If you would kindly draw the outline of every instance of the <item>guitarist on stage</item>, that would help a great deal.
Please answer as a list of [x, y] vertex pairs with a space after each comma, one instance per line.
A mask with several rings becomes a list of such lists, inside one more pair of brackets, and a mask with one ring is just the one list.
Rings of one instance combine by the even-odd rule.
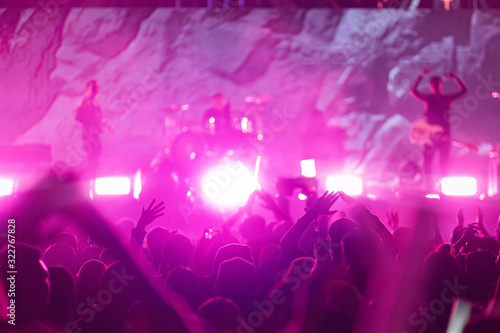
[[424, 102], [426, 106], [426, 110], [424, 115], [428, 124], [441, 126], [443, 130], [441, 136], [433, 140], [434, 145], [424, 144], [424, 165], [423, 169], [426, 181], [428, 187], [432, 186], [431, 174], [432, 160], [436, 150], [439, 152], [441, 175], [446, 175], [448, 171], [448, 163], [451, 143], [449, 118], [451, 105], [453, 101], [465, 95], [467, 91], [467, 87], [454, 73], [449, 73], [444, 75], [455, 81], [460, 89], [457, 93], [444, 95], [442, 92], [442, 81], [440, 77], [435, 76], [430, 79], [430, 89], [433, 94], [425, 94], [419, 91], [418, 87], [422, 79], [430, 70], [425, 68], [411, 87], [411, 94], [414, 98]]

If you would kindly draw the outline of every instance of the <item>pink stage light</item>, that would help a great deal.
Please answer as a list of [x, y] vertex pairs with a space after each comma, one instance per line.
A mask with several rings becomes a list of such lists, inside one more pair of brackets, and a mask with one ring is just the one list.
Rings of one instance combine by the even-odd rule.
[[141, 172], [139, 169], [134, 176], [134, 182], [133, 193], [133, 197], [138, 200], [141, 192], [142, 190], [142, 177]]
[[14, 182], [12, 179], [4, 178], [2, 179], [0, 179], [0, 196], [7, 196], [12, 194], [14, 190]]
[[440, 195], [438, 194], [428, 194], [427, 193], [426, 198], [431, 199], [435, 199], [440, 200]]
[[208, 171], [202, 178], [202, 192], [206, 200], [218, 208], [231, 208], [243, 206], [247, 201], [252, 193], [260, 187], [253, 174], [239, 161], [235, 162], [228, 162], [218, 166]]
[[103, 178], [97, 178], [95, 181], [94, 190], [97, 195], [128, 195], [131, 190], [131, 180], [127, 177], [105, 177]]
[[336, 175], [330, 176], [326, 179], [326, 189], [329, 191], [341, 191], [349, 195], [353, 195], [354, 196], [362, 194], [363, 190], [363, 182], [360, 177], [343, 175]]
[[315, 160], [313, 159], [306, 159], [308, 160], [304, 160], [300, 161], [301, 169], [301, 175], [305, 177], [316, 177], [316, 171]]
[[447, 177], [441, 179], [441, 190], [445, 195], [452, 196], [474, 196], [477, 192], [477, 183], [475, 178], [471, 177]]
[[307, 200], [307, 196], [305, 194], [301, 193], [298, 194], [298, 199], [302, 201]]
[[261, 155], [258, 155], [256, 159], [256, 160], [253, 177], [254, 177], [254, 180], [257, 185], [257, 189], [260, 190], [262, 189], [259, 183], [258, 182], [259, 173], [260, 169], [261, 159]]
[[241, 128], [244, 133], [246, 133], [248, 130], [248, 119], [247, 117], [243, 117], [241, 120]]

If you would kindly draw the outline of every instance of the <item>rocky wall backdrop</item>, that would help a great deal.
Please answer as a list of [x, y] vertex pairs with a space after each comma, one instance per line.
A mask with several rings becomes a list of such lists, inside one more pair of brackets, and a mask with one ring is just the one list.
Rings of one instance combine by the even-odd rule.
[[[314, 108], [323, 111], [328, 125], [345, 129], [345, 142], [327, 142], [324, 150], [342, 144], [348, 156], [347, 164], [370, 172], [375, 176], [395, 174], [402, 161], [409, 159], [416, 148], [410, 144], [407, 135], [412, 122], [422, 114], [424, 106], [409, 96], [409, 86], [423, 68], [430, 67], [435, 75], [453, 71], [467, 83], [470, 91], [454, 108], [452, 115], [454, 137], [459, 140], [491, 143], [500, 141], [500, 99], [491, 98], [491, 93], [500, 89], [500, 12], [461, 12], [378, 10], [289, 10], [267, 9], [211, 11], [202, 9], [184, 10], [161, 8], [70, 8], [60, 5], [49, 8], [17, 9], [0, 9], [0, 145], [46, 144], [51, 146], [53, 160], [72, 164], [80, 144], [80, 128], [74, 119], [76, 107], [85, 94], [85, 82], [95, 78], [101, 87], [98, 98], [106, 122], [114, 128], [114, 134], [104, 133], [103, 170], [119, 167], [125, 171], [146, 165], [165, 147], [167, 141], [164, 126], [165, 108], [171, 104], [190, 104], [178, 123], [196, 124], [210, 104], [213, 93], [222, 92], [229, 97], [235, 113], [245, 105], [244, 98], [250, 95], [268, 95], [272, 97], [265, 110], [267, 121], [281, 121], [269, 134], [265, 142], [283, 153], [273, 159], [292, 160], [301, 158], [299, 141], [309, 114]], [[445, 93], [457, 89], [453, 83], [445, 81]]]

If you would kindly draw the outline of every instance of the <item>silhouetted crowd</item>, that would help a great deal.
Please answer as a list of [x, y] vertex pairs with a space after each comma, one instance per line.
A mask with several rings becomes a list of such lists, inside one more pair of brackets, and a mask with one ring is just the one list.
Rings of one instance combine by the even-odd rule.
[[[445, 332], [450, 322], [469, 321], [463, 332], [500, 332], [499, 269], [500, 229], [491, 236], [483, 225], [483, 213], [478, 209], [476, 221], [465, 221], [462, 209], [458, 212], [456, 225], [450, 239], [443, 239], [434, 211], [422, 201], [419, 213], [411, 223], [400, 223], [398, 213], [391, 210], [382, 221], [355, 199], [343, 193], [328, 193], [308, 198], [304, 215], [294, 222], [282, 201], [265, 192], [255, 193], [275, 218], [267, 222], [262, 216], [251, 214], [247, 206], [241, 208], [219, 228], [207, 230], [199, 239], [191, 239], [179, 232], [151, 224], [164, 213], [165, 204], [153, 202], [143, 209], [139, 221], [121, 221], [110, 227], [83, 196], [76, 200], [61, 199], [73, 194], [60, 185], [42, 187], [20, 200], [23, 213], [18, 213], [19, 207], [13, 209], [19, 236], [26, 225], [33, 234], [44, 234], [38, 223], [59, 208], [72, 223], [46, 241], [15, 242], [16, 271], [15, 284], [11, 285], [8, 261], [8, 242], [4, 242], [0, 262], [2, 278], [1, 291], [2, 321], [0, 332], [158, 333], [163, 332], [327, 332], [336, 333], [365, 332]], [[10, 298], [15, 298], [15, 311], [8, 310]], [[350, 209], [335, 211], [340, 202]], [[126, 230], [126, 239], [120, 236]]]

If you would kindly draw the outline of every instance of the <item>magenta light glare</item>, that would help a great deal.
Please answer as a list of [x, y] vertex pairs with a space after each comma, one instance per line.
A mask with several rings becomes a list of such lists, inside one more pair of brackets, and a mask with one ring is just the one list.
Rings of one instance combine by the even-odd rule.
[[316, 177], [316, 171], [315, 160], [313, 159], [306, 159], [308, 160], [304, 160], [300, 161], [301, 168], [301, 172], [302, 176], [307, 177]]
[[428, 194], [427, 193], [426, 198], [431, 199], [435, 199], [439, 200], [440, 199], [440, 195], [438, 194]]
[[95, 193], [98, 195], [126, 195], [130, 193], [131, 189], [131, 180], [127, 177], [108, 177], [104, 178], [97, 178], [95, 181]]
[[14, 182], [12, 179], [4, 178], [2, 179], [0, 179], [0, 196], [7, 196], [12, 194], [14, 189]]
[[259, 184], [258, 185], [259, 170], [260, 172], [261, 157], [259, 154], [256, 159], [256, 161], [254, 171], [254, 175], [253, 175], [255, 183], [257, 184], [257, 187], [260, 191], [261, 189], [261, 188]]
[[363, 191], [363, 182], [360, 177], [345, 175], [334, 175], [328, 177], [326, 181], [326, 189], [329, 191], [335, 191], [333, 192], [341, 191], [349, 195], [361, 195]]
[[477, 183], [475, 178], [471, 177], [447, 177], [441, 179], [441, 190], [445, 195], [452, 196], [474, 196], [477, 192]]
[[141, 192], [142, 190], [142, 182], [141, 178], [142, 178], [141, 172], [139, 169], [134, 176], [134, 182], [133, 193], [133, 197], [138, 200]]
[[247, 201], [249, 197], [259, 186], [252, 173], [239, 161], [235, 162], [229, 162], [220, 165], [208, 171], [204, 176], [202, 180], [202, 192], [206, 200], [218, 208], [231, 208], [243, 206]]
[[242, 131], [246, 133], [248, 130], [248, 119], [247, 117], [243, 117], [241, 121], [241, 127]]

